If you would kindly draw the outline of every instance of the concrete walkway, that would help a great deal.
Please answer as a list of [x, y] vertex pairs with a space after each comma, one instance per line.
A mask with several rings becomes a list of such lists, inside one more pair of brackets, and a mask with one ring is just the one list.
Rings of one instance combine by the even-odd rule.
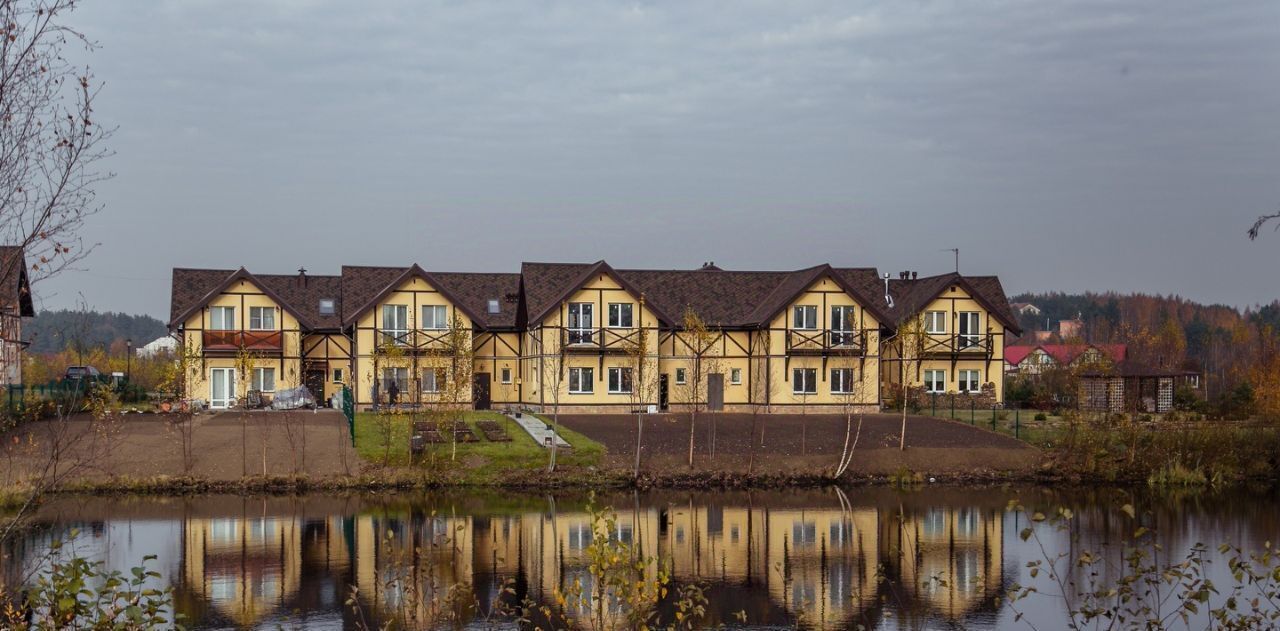
[[537, 444], [545, 448], [549, 446], [551, 437], [555, 439], [557, 447], [561, 449], [571, 448], [570, 444], [562, 437], [555, 433], [553, 429], [539, 418], [526, 413], [518, 416], [508, 414], [507, 416], [522, 427], [534, 440]]

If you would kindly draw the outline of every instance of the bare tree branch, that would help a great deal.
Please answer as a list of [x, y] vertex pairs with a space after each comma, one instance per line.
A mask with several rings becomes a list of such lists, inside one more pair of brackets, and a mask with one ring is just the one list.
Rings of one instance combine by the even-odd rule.
[[[1280, 213], [1274, 213], [1276, 214], [1264, 215], [1259, 217], [1248, 231], [1248, 235], [1251, 240], [1256, 240], [1258, 237], [1263, 226], [1270, 221], [1280, 219]], [[1280, 231], [1280, 221], [1276, 223], [1275, 230]]]
[[93, 187], [111, 176], [96, 169], [96, 163], [111, 154], [102, 145], [114, 130], [100, 126], [93, 115], [93, 103], [101, 88], [88, 67], [76, 67], [63, 55], [68, 45], [77, 43], [90, 52], [97, 46], [82, 35], [61, 22], [75, 7], [74, 0], [0, 0], [0, 244], [20, 247], [0, 261], [0, 278], [10, 278], [26, 256], [31, 283], [56, 274], [84, 258], [95, 246], [84, 242], [79, 233], [86, 218], [101, 210]]

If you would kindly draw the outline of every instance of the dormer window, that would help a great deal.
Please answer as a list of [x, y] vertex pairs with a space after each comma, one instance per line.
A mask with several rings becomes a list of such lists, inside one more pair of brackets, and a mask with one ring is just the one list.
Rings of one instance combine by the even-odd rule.
[[334, 299], [330, 298], [324, 298], [319, 300], [319, 313], [322, 315], [334, 315], [336, 310], [336, 304]]
[[500, 314], [500, 304], [499, 299], [493, 298], [488, 300], [487, 306], [487, 310], [488, 314]]

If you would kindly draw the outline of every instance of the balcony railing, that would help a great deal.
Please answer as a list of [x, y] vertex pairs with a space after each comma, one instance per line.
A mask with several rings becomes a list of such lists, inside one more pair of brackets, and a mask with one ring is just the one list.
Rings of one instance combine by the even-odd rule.
[[640, 328], [613, 328], [609, 327], [593, 328], [562, 328], [561, 341], [564, 350], [571, 352], [592, 352], [597, 351], [626, 352], [640, 342]]
[[380, 329], [376, 333], [376, 338], [380, 344], [390, 344], [404, 349], [411, 352], [438, 351], [447, 351], [454, 345], [450, 330], [442, 329], [398, 330]]
[[203, 335], [203, 347], [206, 352], [238, 351], [242, 348], [249, 351], [270, 352], [280, 352], [283, 347], [283, 335], [281, 331], [251, 331], [229, 330], [204, 330]]
[[988, 354], [994, 349], [994, 333], [985, 333], [983, 334], [930, 335], [925, 337], [923, 348], [924, 354]]
[[858, 354], [865, 351], [865, 331], [857, 330], [803, 329], [788, 329], [786, 339], [786, 349], [789, 354]]

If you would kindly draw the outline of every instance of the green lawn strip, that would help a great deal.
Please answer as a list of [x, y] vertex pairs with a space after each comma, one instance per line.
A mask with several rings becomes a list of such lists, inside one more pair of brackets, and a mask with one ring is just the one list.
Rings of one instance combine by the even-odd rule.
[[[457, 444], [457, 461], [469, 467], [463, 476], [466, 481], [480, 483], [494, 480], [511, 471], [535, 471], [546, 466], [549, 455], [516, 422], [501, 413], [489, 411], [469, 411], [464, 413], [464, 418], [479, 440], [475, 442]], [[356, 420], [356, 438], [357, 450], [361, 457], [371, 462], [381, 464], [387, 452], [385, 447], [387, 434], [377, 413], [358, 413]], [[559, 452], [558, 459], [560, 463], [569, 466], [584, 466], [598, 464], [604, 451], [603, 446], [575, 432], [563, 430], [562, 434], [575, 449]], [[403, 465], [408, 463], [408, 446], [414, 415], [406, 413], [389, 416], [390, 451], [389, 464]], [[513, 440], [494, 442], [487, 439], [475, 422], [484, 419], [496, 420]], [[436, 463], [448, 462], [453, 446], [450, 442], [427, 445], [428, 457]]]

